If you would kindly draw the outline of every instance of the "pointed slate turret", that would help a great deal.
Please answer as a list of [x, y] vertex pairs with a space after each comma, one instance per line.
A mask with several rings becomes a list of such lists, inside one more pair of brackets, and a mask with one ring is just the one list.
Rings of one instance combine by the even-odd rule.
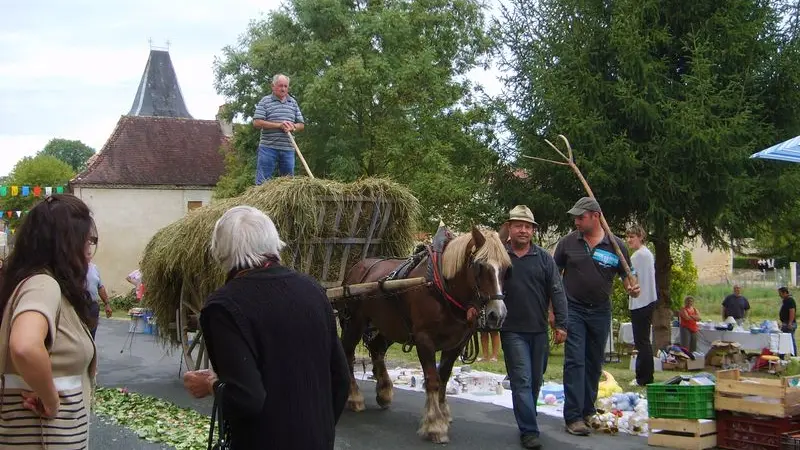
[[152, 49], [143, 74], [131, 109], [128, 115], [132, 116], [171, 117], [192, 119], [184, 102], [173, 65], [168, 51]]

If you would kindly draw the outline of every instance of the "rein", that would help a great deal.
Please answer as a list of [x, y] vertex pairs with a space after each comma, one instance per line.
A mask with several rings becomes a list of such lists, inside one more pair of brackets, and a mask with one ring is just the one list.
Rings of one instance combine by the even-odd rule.
[[451, 295], [449, 293], [444, 283], [444, 280], [441, 274], [441, 262], [439, 253], [435, 252], [429, 245], [428, 249], [431, 259], [434, 284], [444, 298], [449, 302], [457, 307], [466, 313], [468, 309], [459, 302]]

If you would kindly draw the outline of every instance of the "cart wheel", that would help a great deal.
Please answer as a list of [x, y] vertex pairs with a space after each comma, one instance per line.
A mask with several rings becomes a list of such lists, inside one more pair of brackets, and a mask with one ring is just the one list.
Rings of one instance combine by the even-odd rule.
[[178, 337], [182, 346], [183, 354], [183, 359], [187, 369], [191, 371], [193, 370], [208, 369], [210, 366], [207, 352], [205, 350], [205, 346], [202, 331], [198, 326], [191, 326], [196, 324], [199, 313], [193, 306], [182, 300], [176, 313], [176, 317]]

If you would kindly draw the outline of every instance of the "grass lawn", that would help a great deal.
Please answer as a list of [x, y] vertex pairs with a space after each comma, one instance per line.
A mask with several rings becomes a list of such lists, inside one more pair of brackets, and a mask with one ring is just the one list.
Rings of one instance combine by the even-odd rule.
[[[742, 288], [742, 295], [748, 299], [751, 308], [747, 319], [757, 324], [764, 320], [778, 320], [778, 314], [782, 301], [777, 292], [777, 288], [755, 287]], [[707, 285], [705, 286], [698, 286], [697, 291], [694, 295], [696, 306], [703, 320], [722, 321], [722, 302], [725, 297], [733, 292], [732, 286], [722, 285]]]

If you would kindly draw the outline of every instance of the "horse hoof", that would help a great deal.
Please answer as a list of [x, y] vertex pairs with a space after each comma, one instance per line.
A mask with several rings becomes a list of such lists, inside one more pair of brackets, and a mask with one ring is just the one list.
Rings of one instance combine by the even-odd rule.
[[354, 412], [360, 412], [365, 410], [365, 404], [363, 400], [348, 400], [347, 403], [347, 408]]
[[429, 436], [430, 440], [434, 443], [439, 444], [445, 444], [449, 443], [449, 436], [446, 434], [430, 433]]
[[393, 398], [393, 394], [391, 390], [377, 394], [376, 401], [379, 406], [383, 409], [388, 409], [392, 402]]

